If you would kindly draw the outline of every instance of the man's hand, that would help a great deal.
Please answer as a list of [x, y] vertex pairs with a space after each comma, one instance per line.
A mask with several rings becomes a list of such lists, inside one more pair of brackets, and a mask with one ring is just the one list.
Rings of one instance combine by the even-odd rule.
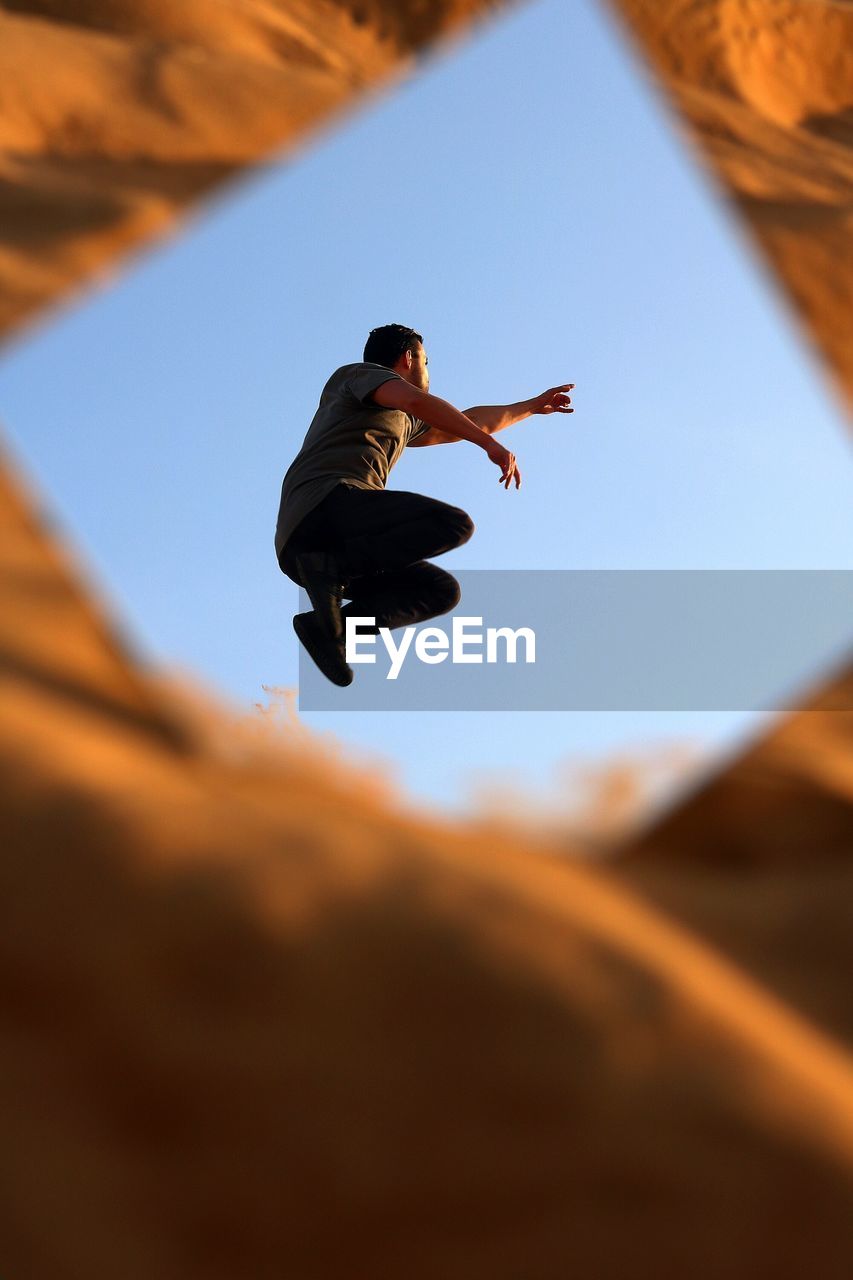
[[571, 398], [567, 393], [573, 389], [576, 384], [565, 384], [561, 386], [554, 387], [531, 399], [530, 404], [530, 410], [531, 414], [572, 413]]
[[505, 489], [509, 488], [511, 480], [515, 479], [517, 490], [521, 483], [521, 475], [517, 465], [515, 455], [507, 450], [496, 441], [492, 439], [484, 449], [492, 462], [501, 467], [500, 482], [504, 484]]

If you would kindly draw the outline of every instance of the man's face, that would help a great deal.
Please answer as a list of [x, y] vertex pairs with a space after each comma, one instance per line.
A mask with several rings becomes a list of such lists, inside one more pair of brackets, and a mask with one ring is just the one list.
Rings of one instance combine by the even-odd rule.
[[426, 392], [429, 388], [429, 378], [428, 357], [422, 344], [418, 343], [412, 349], [412, 363], [409, 373], [409, 380], [411, 384]]

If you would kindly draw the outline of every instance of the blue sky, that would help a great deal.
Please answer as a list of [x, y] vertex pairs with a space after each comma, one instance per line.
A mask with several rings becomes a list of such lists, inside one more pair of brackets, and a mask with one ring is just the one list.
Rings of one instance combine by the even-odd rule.
[[[539, 0], [484, 29], [477, 39], [433, 59], [414, 77], [314, 139], [309, 149], [232, 187], [169, 242], [139, 257], [107, 287], [66, 309], [10, 349], [0, 367], [0, 407], [14, 453], [50, 500], [90, 569], [148, 656], [193, 670], [239, 705], [265, 700], [261, 687], [297, 684], [296, 589], [276, 568], [272, 543], [280, 485], [333, 368], [359, 358], [368, 329], [391, 320], [413, 325], [426, 336], [433, 391], [460, 406], [514, 401], [568, 380], [576, 383], [574, 415], [527, 419], [499, 437], [519, 456], [523, 488], [504, 492], [482, 452], [463, 443], [405, 454], [389, 481], [465, 507], [476, 521], [476, 536], [440, 563], [476, 568], [851, 568], [851, 457], [838, 410], [767, 274], [691, 156], [622, 37], [593, 1]], [[414, 797], [447, 807], [463, 803], [473, 776], [505, 774], [541, 787], [563, 759], [683, 737], [728, 752], [762, 723], [750, 714], [495, 713], [305, 714], [306, 721], [372, 756], [386, 757]]]

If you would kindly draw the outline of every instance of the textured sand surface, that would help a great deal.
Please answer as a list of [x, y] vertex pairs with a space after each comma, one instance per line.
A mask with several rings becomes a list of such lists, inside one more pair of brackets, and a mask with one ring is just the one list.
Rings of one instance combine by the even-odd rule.
[[756, 238], [765, 259], [787, 291], [848, 407], [853, 405], [853, 153], [853, 5], [847, 0], [610, 0], [613, 7], [626, 21], [716, 178]]
[[[339, 1277], [342, 1268], [373, 1277], [560, 1277], [580, 1265], [603, 1277], [639, 1276], [846, 1277], [853, 1248], [853, 1057], [750, 978], [606, 876], [511, 843], [407, 816], [361, 794], [349, 776], [278, 746], [253, 744], [216, 709], [191, 714], [130, 663], [68, 564], [19, 498], [5, 491], [0, 581], [0, 809], [1, 813], [0, 1054], [6, 1140], [0, 1148], [0, 1236], [8, 1275], [180, 1279], [282, 1275]], [[33, 660], [19, 661], [22, 634]]]
[[[848, 0], [612, 0], [611, 5], [627, 22], [635, 38], [714, 173], [766, 253], [771, 270], [791, 292], [819, 350], [849, 400], [853, 400], [853, 114], [853, 4]], [[847, 671], [808, 702], [809, 713], [786, 720], [760, 745], [636, 846], [641, 857], [679, 861], [689, 848], [688, 860], [735, 868], [839, 866], [849, 861], [853, 847], [853, 717], [837, 708], [853, 694], [853, 677]], [[836, 709], [822, 709], [829, 696]]]
[[[2, 1055], [7, 1138], [0, 1161], [4, 1255], [12, 1275], [279, 1276], [283, 1255], [298, 1275], [334, 1276], [355, 1255], [372, 1276], [561, 1275], [578, 1264], [615, 1278], [629, 1265], [641, 1275], [844, 1275], [853, 1244], [853, 1066], [850, 1056], [715, 954], [636, 902], [608, 877], [387, 812], [305, 760], [244, 747], [214, 710], [202, 721], [163, 705], [161, 688], [128, 662], [122, 646], [31, 509], [5, 485], [0, 590], [2, 864]], [[793, 1196], [798, 1206], [789, 1231], [777, 1226]]]
[[[853, 4], [818, 0], [612, 0], [631, 28], [712, 171], [756, 238], [771, 269], [788, 292], [848, 405], [853, 401], [853, 59]], [[853, 949], [853, 712], [839, 708], [853, 693], [850, 669], [835, 676], [829, 685], [624, 850], [619, 870], [633, 886], [741, 961], [810, 1016], [848, 1040], [853, 1036], [853, 1001], [849, 980]]]
[[[113, 269], [124, 254], [165, 231], [193, 201], [214, 191], [249, 164], [286, 153], [346, 106], [410, 69], [417, 54], [506, 5], [494, 0], [197, 0], [179, 5], [160, 0], [9, 0], [0, 6], [0, 337], [29, 322], [43, 309]], [[853, 214], [853, 7], [843, 0], [610, 0], [636, 37], [709, 164], [757, 240], [848, 401], [853, 392]]]
[[124, 254], [169, 229], [179, 212], [250, 165], [284, 154], [347, 106], [411, 69], [416, 55], [501, 7], [501, 0], [402, 0], [180, 0], [8, 0], [0, 5], [0, 336], [9, 334], [76, 289], [105, 275]]
[[849, 980], [853, 956], [853, 711], [839, 709], [853, 691], [853, 678], [846, 671], [817, 688], [812, 697], [620, 852], [617, 866], [628, 882], [738, 959], [821, 1024], [853, 1043], [853, 989]]
[[791, 868], [800, 871], [850, 864], [853, 847], [853, 676], [846, 667], [836, 676], [821, 682], [796, 710], [788, 713], [735, 760], [706, 782], [631, 846], [634, 859], [677, 865], [689, 848], [691, 863], [738, 870]]

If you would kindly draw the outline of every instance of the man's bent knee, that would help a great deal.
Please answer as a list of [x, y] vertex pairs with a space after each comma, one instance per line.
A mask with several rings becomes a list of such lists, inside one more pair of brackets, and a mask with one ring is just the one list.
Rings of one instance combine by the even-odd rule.
[[469, 515], [463, 509], [454, 507], [450, 509], [449, 524], [453, 533], [456, 547], [462, 545], [470, 539], [475, 530], [475, 526]]
[[433, 593], [433, 604], [437, 613], [447, 613], [454, 609], [459, 603], [461, 599], [461, 590], [457, 580], [448, 574], [445, 581], [436, 584]]

